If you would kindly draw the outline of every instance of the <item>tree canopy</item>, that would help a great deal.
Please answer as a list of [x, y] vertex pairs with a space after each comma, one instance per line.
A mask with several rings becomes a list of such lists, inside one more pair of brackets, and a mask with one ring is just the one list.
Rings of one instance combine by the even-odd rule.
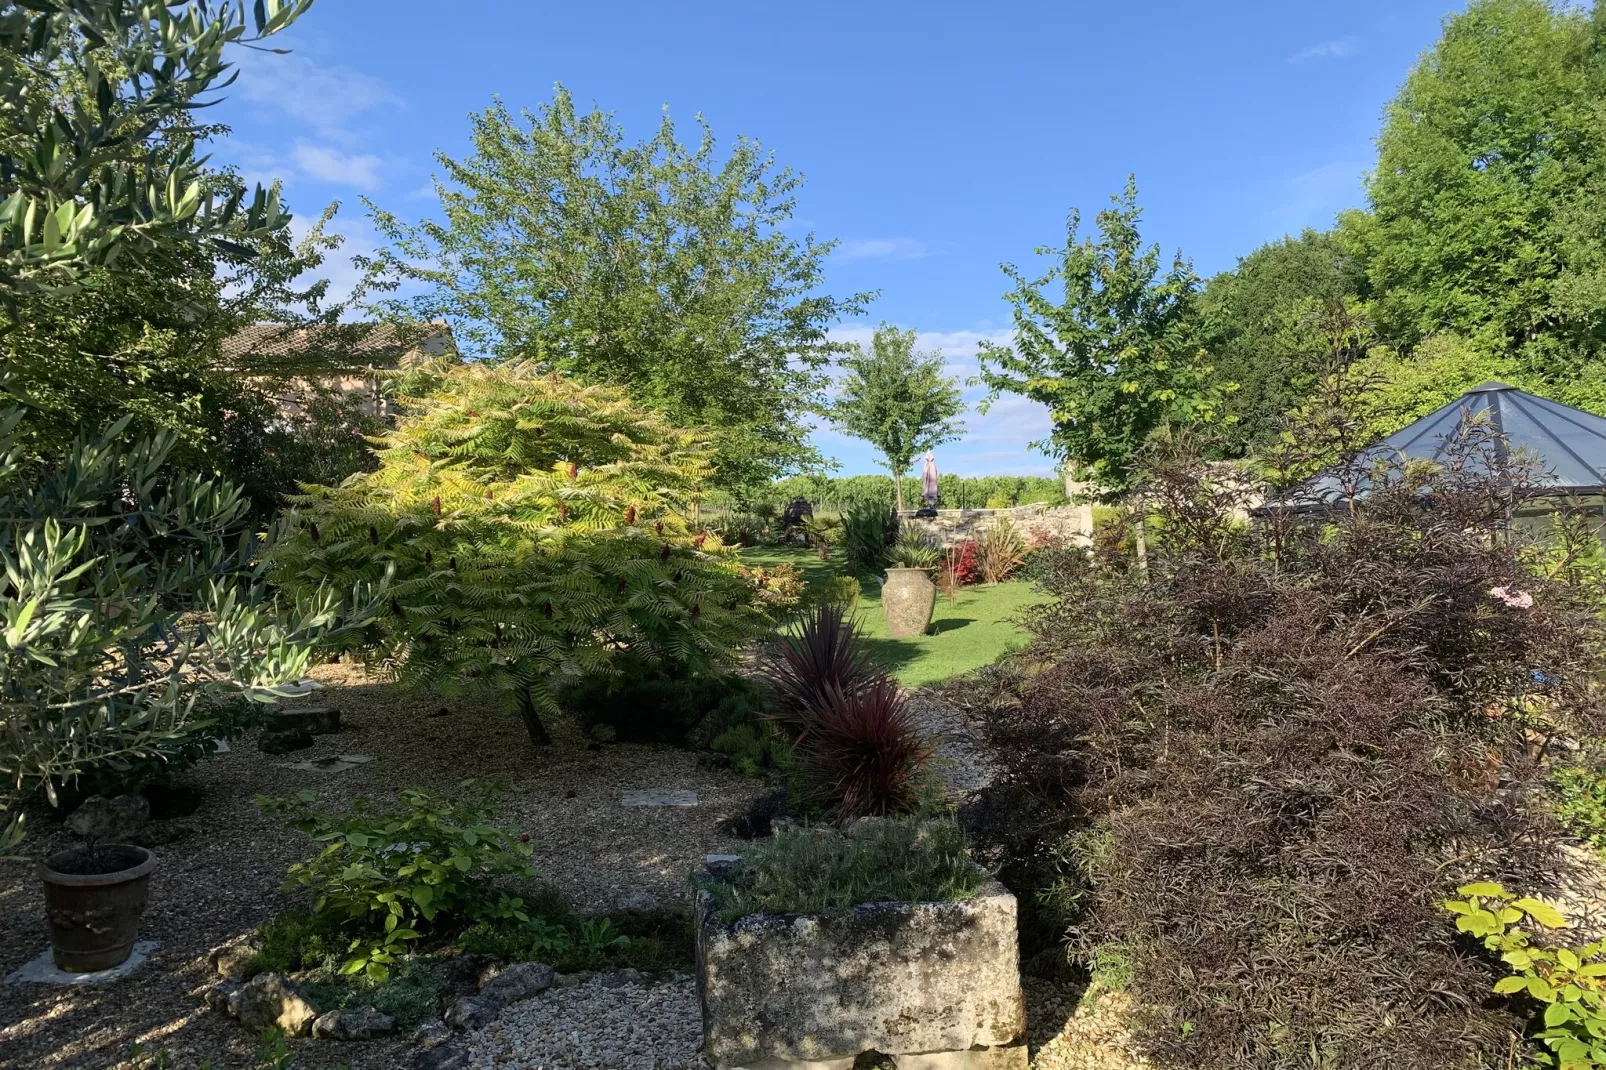
[[745, 137], [722, 154], [702, 120], [695, 144], [684, 144], [667, 115], [652, 139], [629, 145], [614, 118], [598, 110], [580, 114], [562, 86], [551, 102], [517, 116], [499, 102], [472, 118], [472, 155], [460, 161], [440, 153], [442, 222], [406, 223], [376, 210], [377, 225], [395, 243], [387, 261], [399, 274], [427, 283], [427, 292], [404, 305], [419, 320], [449, 320], [466, 351], [533, 362], [583, 382], [613, 384], [682, 426], [705, 426], [713, 434], [715, 483], [726, 490], [749, 487], [820, 462], [808, 439], [808, 417], [821, 407], [828, 360], [843, 348], [826, 337], [828, 326], [863, 309], [869, 294], [837, 299], [822, 293], [824, 261], [834, 244], [786, 233], [802, 180]]
[[830, 417], [846, 432], [868, 442], [880, 451], [894, 481], [896, 509], [903, 509], [902, 479], [917, 454], [958, 437], [963, 428], [957, 417], [965, 410], [958, 379], [944, 375], [946, 366], [940, 352], [918, 353], [914, 348], [918, 333], [883, 324], [874, 333], [869, 351], [855, 342], [852, 353], [841, 361], [844, 374]]
[[[1179, 252], [1162, 272], [1159, 246], [1142, 247], [1135, 179], [1096, 217], [1097, 237], [1079, 238], [1080, 213], [1071, 211], [1064, 247], [1041, 247], [1036, 253], [1056, 259], [1042, 276], [1032, 279], [1011, 264], [1002, 268], [1016, 287], [1005, 296], [1012, 303], [1015, 337], [1012, 344], [984, 343], [980, 349], [981, 376], [995, 398], [1004, 392], [1017, 393], [1048, 406], [1053, 423], [1052, 438], [1044, 445], [1110, 494], [1123, 490], [1132, 482], [1132, 457], [1151, 433], [1162, 426], [1212, 418], [1219, 408], [1212, 366], [1202, 346], [1198, 276]], [[1059, 286], [1058, 300], [1046, 289]]]
[[765, 620], [751, 588], [727, 560], [716, 539], [690, 528], [684, 516], [706, 482], [711, 458], [703, 435], [676, 427], [611, 387], [581, 385], [526, 361], [492, 366], [480, 362], [415, 373], [398, 426], [381, 440], [378, 471], [353, 476], [338, 487], [313, 488], [297, 502], [298, 535], [279, 549], [276, 578], [291, 592], [377, 580], [394, 568], [393, 599], [358, 645], [409, 682], [447, 694], [491, 691], [518, 708], [535, 742], [547, 740], [540, 712], [556, 709], [556, 693], [565, 680], [612, 671], [617, 655], [694, 667], [722, 663]]

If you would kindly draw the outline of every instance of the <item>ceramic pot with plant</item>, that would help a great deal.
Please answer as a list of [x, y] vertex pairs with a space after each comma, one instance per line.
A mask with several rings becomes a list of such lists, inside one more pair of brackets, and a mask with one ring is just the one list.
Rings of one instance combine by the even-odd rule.
[[127, 795], [109, 799], [93, 796], [69, 817], [68, 826], [84, 839], [83, 845], [51, 854], [41, 866], [49, 933], [55, 965], [64, 972], [83, 973], [112, 969], [130, 958], [148, 898], [149, 877], [156, 864], [155, 856], [144, 847], [112, 841], [135, 834], [148, 815], [148, 805], [141, 796]]

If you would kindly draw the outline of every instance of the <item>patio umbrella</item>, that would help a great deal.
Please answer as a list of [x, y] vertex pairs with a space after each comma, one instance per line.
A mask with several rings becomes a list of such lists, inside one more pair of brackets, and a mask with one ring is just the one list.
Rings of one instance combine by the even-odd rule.
[[927, 450], [924, 459], [924, 465], [922, 479], [922, 495], [925, 505], [929, 508], [934, 508], [939, 500], [938, 475], [933, 453]]

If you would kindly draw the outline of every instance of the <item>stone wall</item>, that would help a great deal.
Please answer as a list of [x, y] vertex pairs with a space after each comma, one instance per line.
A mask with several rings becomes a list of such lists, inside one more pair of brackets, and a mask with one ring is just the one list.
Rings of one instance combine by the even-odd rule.
[[1078, 545], [1087, 545], [1091, 542], [1092, 522], [1092, 505], [1048, 506], [1040, 504], [1001, 509], [938, 509], [936, 518], [917, 518], [908, 510], [899, 515], [904, 522], [926, 530], [940, 546], [945, 548], [977, 537], [1001, 518], [1006, 518], [1026, 537], [1041, 536], [1068, 540]]

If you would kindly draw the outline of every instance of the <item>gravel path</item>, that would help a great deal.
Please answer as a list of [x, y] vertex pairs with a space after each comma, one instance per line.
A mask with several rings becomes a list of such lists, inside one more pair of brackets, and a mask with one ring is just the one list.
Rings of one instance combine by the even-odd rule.
[[[673, 906], [705, 854], [735, 849], [717, 825], [745, 808], [763, 785], [710, 764], [698, 753], [664, 747], [617, 745], [592, 751], [578, 733], [561, 723], [550, 725], [558, 742], [542, 752], [531, 748], [518, 720], [495, 704], [454, 704], [447, 716], [435, 716], [440, 701], [373, 682], [354, 666], [328, 665], [314, 672], [329, 688], [309, 701], [340, 708], [349, 729], [292, 755], [264, 756], [249, 739], [195, 767], [183, 780], [206, 794], [194, 816], [151, 824], [146, 841], [159, 857], [140, 937], [161, 945], [131, 979], [107, 985], [72, 988], [0, 984], [0, 1070], [96, 1070], [127, 1065], [131, 1045], [170, 1052], [172, 1070], [192, 1070], [209, 1058], [216, 1069], [254, 1066], [258, 1041], [227, 1018], [200, 1010], [199, 987], [208, 980], [204, 956], [210, 948], [249, 931], [292, 903], [280, 889], [287, 865], [313, 853], [308, 838], [261, 815], [251, 798], [315, 788], [326, 805], [339, 806], [360, 794], [379, 801], [405, 786], [447, 790], [469, 775], [494, 778], [509, 787], [500, 807], [504, 823], [531, 833], [537, 867], [587, 911], [604, 911], [644, 893]], [[35, 815], [25, 863], [0, 863], [0, 978], [46, 948], [42, 896], [33, 861], [72, 842], [46, 816]], [[295, 1042], [297, 1070], [349, 1065], [352, 1070], [392, 1070], [404, 1064], [401, 1041], [354, 1044]], [[700, 804], [694, 808], [624, 809], [618, 805], [621, 790], [642, 788], [695, 790]], [[373, 755], [376, 760], [338, 774], [285, 769], [290, 762], [349, 753]]]
[[690, 977], [656, 985], [605, 987], [598, 979], [576, 987], [553, 989], [539, 997], [506, 1008], [496, 1021], [475, 1035], [469, 1046], [470, 1066], [478, 1070], [701, 1070], [707, 1066], [697, 1053], [701, 1043], [701, 1016], [694, 982]]

